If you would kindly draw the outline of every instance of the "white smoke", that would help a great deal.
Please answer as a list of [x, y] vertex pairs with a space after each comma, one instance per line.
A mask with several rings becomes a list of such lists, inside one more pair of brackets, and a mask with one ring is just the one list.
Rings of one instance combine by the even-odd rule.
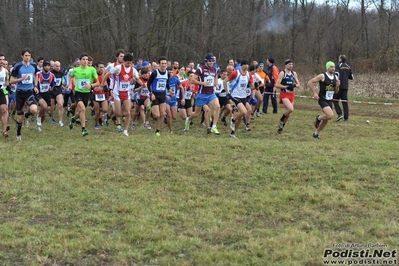
[[273, 12], [273, 14], [265, 18], [265, 14], [259, 15], [259, 17], [263, 16], [260, 20], [261, 24], [259, 28], [256, 33], [259, 34], [265, 32], [276, 34], [284, 34], [291, 29], [294, 23], [293, 24], [292, 18], [287, 12], [283, 12], [279, 11], [280, 12]]

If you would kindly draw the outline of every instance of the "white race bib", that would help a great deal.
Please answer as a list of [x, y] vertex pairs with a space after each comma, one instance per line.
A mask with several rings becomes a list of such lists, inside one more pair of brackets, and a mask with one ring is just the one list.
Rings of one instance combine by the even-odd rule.
[[161, 91], [165, 91], [166, 89], [166, 81], [162, 80], [161, 80], [157, 82], [157, 90]]
[[22, 84], [33, 84], [33, 74], [24, 74], [28, 77], [24, 80], [22, 80]]
[[122, 91], [126, 91], [130, 89], [130, 82], [120, 82], [120, 89], [118, 90]]
[[46, 83], [48, 84], [40, 84], [40, 92], [43, 93], [48, 92], [50, 87], [50, 84]]
[[186, 91], [185, 94], [185, 99], [189, 99], [188, 100], [192, 98], [192, 93], [193, 95], [192, 91]]
[[208, 82], [208, 86], [213, 86], [214, 82], [214, 76], [206, 76], [204, 79], [207, 84]]
[[90, 84], [90, 79], [79, 79], [77, 82], [78, 85], [78, 89], [87, 89], [84, 87], [86, 84]]
[[61, 85], [61, 83], [62, 79], [60, 78], [55, 78], [55, 82], [57, 87]]
[[105, 94], [95, 94], [95, 101], [100, 102], [101, 101], [105, 101]]
[[327, 100], [332, 100], [333, 99], [334, 91], [326, 91], [325, 98]]

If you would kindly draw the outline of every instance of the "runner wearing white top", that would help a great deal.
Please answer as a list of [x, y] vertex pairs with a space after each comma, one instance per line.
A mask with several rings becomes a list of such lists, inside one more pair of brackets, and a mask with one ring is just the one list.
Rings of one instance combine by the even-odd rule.
[[5, 55], [4, 54], [0, 54], [0, 108], [1, 120], [3, 127], [3, 135], [4, 137], [8, 137], [8, 133], [9, 127], [7, 124], [8, 118], [8, 92], [10, 89], [8, 79], [8, 74], [9, 74], [8, 70], [4, 67], [3, 68], [3, 63], [5, 59]]
[[252, 76], [248, 71], [249, 63], [247, 59], [241, 59], [241, 65], [240, 69], [233, 72], [224, 80], [224, 87], [227, 88], [227, 83], [232, 80], [233, 82], [231, 93], [231, 97], [235, 104], [238, 109], [238, 112], [236, 112], [231, 119], [230, 128], [231, 130], [230, 137], [237, 138], [235, 132], [239, 125], [242, 119], [247, 113], [246, 102], [247, 104], [247, 89], [248, 84], [252, 92], [252, 96], [254, 96], [254, 82]]
[[248, 99], [249, 112], [250, 112], [246, 117], [246, 130], [249, 131], [251, 130], [249, 123], [250, 119], [254, 119], [254, 115], [255, 111], [259, 105], [259, 100], [263, 97], [260, 95], [260, 91], [257, 88], [264, 86], [264, 81], [260, 76], [260, 75], [256, 73], [256, 69], [255, 65], [251, 65], [249, 69], [250, 73], [251, 74], [254, 81], [255, 93], [255, 97], [250, 97], [252, 93], [250, 89], [247, 95]]
[[142, 82], [139, 80], [139, 76], [137, 71], [133, 65], [133, 57], [131, 54], [127, 54], [123, 57], [124, 63], [114, 67], [103, 77], [102, 86], [104, 85], [106, 79], [112, 74], [116, 77], [114, 81], [113, 98], [114, 96], [114, 111], [118, 121], [120, 121], [123, 113], [125, 115], [124, 130], [119, 122], [118, 125], [118, 132], [123, 131], [124, 136], [128, 136], [128, 130], [130, 122], [130, 112], [131, 108], [130, 93], [130, 86], [137, 81], [142, 86]]
[[219, 101], [221, 108], [221, 121], [223, 122], [224, 126], [228, 126], [227, 125], [226, 117], [232, 113], [233, 109], [232, 105], [230, 101], [230, 94], [232, 82], [231, 81], [227, 84], [227, 88], [224, 87], [223, 82], [224, 84], [224, 79], [234, 71], [234, 67], [230, 65], [228, 65], [225, 71], [222, 71], [221, 76], [219, 80], [219, 86], [223, 86], [223, 90], [225, 91], [225, 94], [219, 94]]
[[[107, 65], [104, 73], [103, 74], [103, 80], [105, 80], [104, 85], [107, 80], [107, 78], [104, 79], [105, 75], [109, 73], [112, 68], [118, 65], [123, 64], [123, 59], [125, 54], [124, 50], [120, 49], [116, 51], [115, 58], [115, 62]], [[113, 98], [112, 96], [108, 99], [111, 110], [108, 118], [111, 117], [115, 124], [120, 124], [120, 119], [118, 122], [114, 114], [114, 103]], [[109, 89], [110, 95], [112, 95], [112, 89], [113, 91], [115, 82], [114, 81], [117, 77], [114, 75], [108, 75], [109, 79]]]

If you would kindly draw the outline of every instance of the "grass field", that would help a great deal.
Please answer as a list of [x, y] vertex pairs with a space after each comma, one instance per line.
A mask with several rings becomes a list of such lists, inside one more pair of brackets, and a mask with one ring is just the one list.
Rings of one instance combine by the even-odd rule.
[[32, 126], [22, 129], [22, 142], [16, 142], [14, 123], [8, 139], [0, 139], [2, 165], [0, 195], [0, 265], [310, 265], [323, 265], [324, 249], [344, 250], [332, 246], [346, 243], [383, 244], [386, 250], [397, 249], [399, 244], [398, 181], [399, 120], [395, 118], [399, 112], [399, 106], [350, 104], [352, 114], [348, 122], [331, 122], [321, 134], [322, 140], [312, 139], [314, 117], [321, 112], [315, 100], [296, 98], [296, 109], [281, 135], [277, 134], [277, 124], [283, 110], [277, 115], [264, 114], [252, 122], [253, 131], [238, 130], [238, 139], [230, 139], [228, 128], [219, 123], [220, 136], [206, 134], [198, 119], [186, 134], [182, 132], [184, 122], [178, 119], [173, 135], [167, 134], [165, 125], [159, 137], [141, 127], [125, 137], [112, 126], [96, 131], [90, 118], [88, 124], [89, 136], [82, 137], [78, 126], [71, 131], [45, 122], [41, 133], [36, 132]]

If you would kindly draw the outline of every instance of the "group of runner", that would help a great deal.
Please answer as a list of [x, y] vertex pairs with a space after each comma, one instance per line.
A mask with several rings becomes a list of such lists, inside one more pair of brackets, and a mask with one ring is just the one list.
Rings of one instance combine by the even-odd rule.
[[[102, 125], [108, 126], [110, 119], [116, 126], [116, 130], [129, 137], [129, 129], [135, 130], [137, 124], [141, 124], [148, 129], [152, 129], [150, 122], [151, 116], [156, 122], [155, 134], [159, 137], [163, 122], [167, 124], [169, 133], [173, 133], [173, 121], [177, 119], [177, 113], [185, 122], [184, 131], [188, 131], [195, 118], [201, 115], [208, 134], [220, 134], [217, 126], [219, 118], [226, 127], [230, 123], [230, 137], [237, 138], [236, 133], [242, 120], [245, 125], [245, 130], [251, 131], [250, 121], [262, 113], [267, 113], [269, 97], [272, 101], [273, 113], [277, 113], [276, 90], [280, 89], [280, 102], [285, 108], [277, 131], [281, 134], [294, 108], [294, 90], [300, 86], [297, 73], [293, 71], [293, 61], [289, 59], [285, 61], [283, 70], [279, 71], [272, 58], [267, 58], [266, 63], [243, 59], [237, 62], [229, 60], [226, 68], [222, 70], [216, 65], [216, 57], [210, 53], [206, 55], [203, 62], [195, 68], [193, 63], [180, 67], [176, 61], [172, 64], [164, 57], [160, 57], [157, 62], [148, 62], [140, 59], [135, 66], [133, 56], [119, 49], [115, 55], [115, 62], [106, 64], [102, 62], [93, 63], [93, 59], [84, 52], [67, 71], [62, 71], [60, 62], [39, 58], [36, 63], [31, 60], [32, 52], [27, 48], [21, 51], [22, 62], [17, 63], [10, 69], [4, 64], [5, 56], [0, 53], [0, 110], [4, 137], [8, 137], [10, 128], [8, 124], [9, 111], [17, 124], [17, 141], [21, 140], [22, 122], [27, 126], [31, 117], [36, 117], [36, 130], [41, 131], [42, 124], [49, 112], [51, 123], [56, 124], [54, 110], [58, 105], [58, 125], [63, 128], [64, 108], [70, 116], [69, 129], [73, 130], [75, 123], [80, 123], [82, 136], [89, 135], [86, 125], [86, 109], [90, 104], [94, 118], [96, 130], [100, 130]], [[316, 131], [312, 136], [319, 139], [319, 133], [333, 116], [331, 108], [332, 96], [331, 91], [335, 91], [339, 84], [339, 80], [335, 73], [335, 64], [329, 61], [326, 66], [327, 72], [316, 77], [308, 83], [323, 111], [323, 115], [316, 117], [315, 123]], [[320, 92], [316, 94], [313, 84], [320, 82]]]

